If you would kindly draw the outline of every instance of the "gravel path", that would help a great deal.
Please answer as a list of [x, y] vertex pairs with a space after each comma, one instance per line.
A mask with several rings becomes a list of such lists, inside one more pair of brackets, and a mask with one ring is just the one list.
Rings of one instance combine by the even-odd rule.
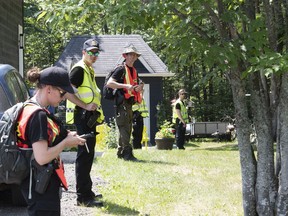
[[[73, 155], [71, 160], [71, 158], [66, 159], [64, 157], [63, 160], [65, 163], [65, 175], [69, 185], [69, 189], [68, 192], [63, 192], [62, 194], [61, 205], [61, 216], [93, 216], [93, 208], [82, 207], [76, 205], [76, 201], [75, 184], [76, 184], [75, 177], [75, 170], [74, 157]], [[28, 216], [27, 212], [26, 211], [26, 207], [16, 207], [12, 206], [9, 204], [0, 203], [0, 215], [11, 216]], [[96, 176], [92, 176], [93, 186], [93, 191], [97, 193], [96, 185], [100, 184], [106, 184], [103, 180]]]

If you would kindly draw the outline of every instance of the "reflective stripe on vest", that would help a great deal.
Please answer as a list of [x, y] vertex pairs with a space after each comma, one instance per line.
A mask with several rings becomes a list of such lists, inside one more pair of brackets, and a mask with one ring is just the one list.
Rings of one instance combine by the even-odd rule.
[[[19, 141], [17, 141], [17, 145], [22, 148], [26, 148], [27, 144], [25, 141], [27, 138], [25, 134], [26, 129], [30, 118], [34, 112], [41, 109], [44, 110], [44, 109], [36, 105], [31, 105], [29, 104], [24, 107], [23, 111], [20, 116], [18, 121], [17, 128], [17, 136], [19, 139]], [[54, 141], [57, 135], [59, 135], [60, 131], [59, 126], [51, 119], [47, 116], [47, 122], [48, 146], [52, 146], [52, 144]], [[48, 112], [50, 111], [46, 110], [44, 111], [50, 113]], [[26, 143], [24, 143], [20, 140], [22, 140]]]
[[186, 124], [187, 122], [188, 124], [188, 115], [187, 110], [183, 102], [179, 99], [177, 99], [175, 103], [173, 105], [173, 111], [172, 122], [175, 123], [176, 123], [176, 118], [177, 120], [178, 116], [176, 112], [176, 106], [179, 102], [181, 108], [180, 112], [181, 112], [182, 117]]
[[[76, 94], [80, 100], [87, 104], [91, 103], [95, 103], [98, 107], [97, 111], [101, 112], [100, 113], [100, 115], [96, 122], [101, 123], [104, 121], [104, 116], [103, 111], [101, 105], [101, 92], [96, 83], [95, 76], [93, 68], [86, 65], [83, 60], [82, 60], [73, 66], [73, 67], [71, 71], [76, 67], [82, 67], [84, 72], [83, 77], [83, 81], [81, 85], [77, 88], [78, 92]], [[73, 124], [74, 122], [74, 113], [75, 107], [76, 105], [68, 100], [66, 100], [66, 123], [69, 124]]]
[[27, 140], [25, 134], [26, 129], [27, 125], [28, 122], [33, 113], [37, 111], [37, 110], [41, 110], [42, 108], [36, 105], [31, 104], [27, 104], [24, 108], [22, 113], [20, 114], [16, 129], [17, 133], [17, 139], [18, 137], [17, 144], [20, 148], [30, 148], [27, 143], [24, 143], [25, 140]]
[[[135, 68], [133, 67], [132, 73], [132, 77], [130, 71], [127, 65], [125, 65], [125, 69], [126, 71], [124, 79], [124, 84], [129, 84], [133, 86], [138, 85], [138, 76]], [[140, 93], [140, 92], [133, 91], [135, 90], [130, 91], [125, 88], [124, 89], [124, 93], [125, 99], [129, 99], [129, 98], [134, 96], [134, 101], [140, 103], [142, 102], [142, 97]]]
[[138, 111], [140, 112], [142, 117], [144, 118], [149, 116], [149, 113], [144, 99], [141, 100], [143, 101], [139, 104], [140, 103], [136, 103], [132, 106], [132, 110], [134, 111]]
[[[42, 110], [48, 113], [49, 113], [49, 111], [40, 107], [36, 105], [31, 104], [27, 104], [24, 108], [22, 113], [20, 115], [17, 126], [17, 137], [20, 139], [17, 141], [17, 145], [22, 148], [27, 148], [29, 147], [26, 141], [24, 140], [27, 140], [25, 133], [29, 120], [33, 113], [34, 113], [38, 110]], [[49, 147], [53, 146], [53, 143], [58, 135], [60, 134], [60, 129], [57, 123], [55, 122], [47, 116], [47, 132], [48, 138], [47, 142]], [[64, 173], [64, 166], [61, 161], [59, 156], [55, 159], [59, 162], [59, 168], [54, 170], [55, 171], [61, 182], [63, 187], [67, 190], [67, 182]], [[23, 140], [23, 142], [19, 141]]]

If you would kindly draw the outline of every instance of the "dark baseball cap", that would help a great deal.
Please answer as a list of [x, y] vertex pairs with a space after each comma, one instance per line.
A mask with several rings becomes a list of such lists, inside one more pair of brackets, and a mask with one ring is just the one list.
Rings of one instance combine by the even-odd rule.
[[73, 94], [77, 92], [77, 90], [71, 85], [68, 72], [62, 68], [58, 67], [49, 67], [41, 71], [39, 81], [39, 83], [54, 86], [59, 87], [65, 91]]
[[95, 49], [99, 50], [99, 44], [97, 40], [95, 39], [89, 39], [85, 41], [83, 45], [83, 50], [89, 51], [93, 49]]

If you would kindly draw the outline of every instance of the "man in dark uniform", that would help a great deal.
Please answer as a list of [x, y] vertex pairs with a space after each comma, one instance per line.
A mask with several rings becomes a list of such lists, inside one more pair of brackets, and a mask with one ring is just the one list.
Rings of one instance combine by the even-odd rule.
[[[102, 122], [104, 118], [101, 106], [101, 95], [95, 79], [95, 73], [92, 64], [96, 62], [99, 54], [99, 43], [94, 39], [89, 39], [83, 43], [82, 59], [73, 66], [70, 73], [70, 80], [73, 85], [78, 90], [77, 95], [68, 95], [66, 105], [66, 123], [70, 124], [74, 123], [77, 129], [79, 135], [91, 133], [92, 132], [96, 135], [96, 125]], [[97, 198], [102, 198], [102, 194], [95, 194], [92, 190], [92, 180], [90, 174], [94, 158], [96, 141], [95, 137], [89, 137], [86, 142], [86, 146], [80, 147], [78, 149], [76, 161], [76, 179], [77, 201], [77, 205], [83, 205], [89, 207], [102, 207], [103, 203]], [[96, 116], [99, 115], [99, 117], [95, 118], [92, 116]]]
[[188, 122], [189, 121], [188, 116], [186, 105], [184, 101], [184, 100], [186, 97], [187, 92], [183, 89], [180, 89], [178, 92], [178, 99], [173, 104], [173, 113], [172, 120], [175, 125], [176, 131], [175, 137], [176, 139], [176, 144], [179, 150], [180, 149], [185, 150], [184, 143], [185, 145], [185, 139], [186, 125]]

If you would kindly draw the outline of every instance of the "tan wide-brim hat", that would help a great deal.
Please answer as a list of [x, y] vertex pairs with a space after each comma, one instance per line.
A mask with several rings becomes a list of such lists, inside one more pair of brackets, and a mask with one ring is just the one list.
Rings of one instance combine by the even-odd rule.
[[186, 90], [184, 89], [180, 89], [178, 92], [178, 94], [182, 94], [180, 93], [184, 94], [182, 93], [187, 94]]
[[125, 47], [122, 54], [133, 53], [135, 53], [139, 56], [142, 54], [139, 52], [138, 51], [133, 45], [128, 45], [130, 46]]

